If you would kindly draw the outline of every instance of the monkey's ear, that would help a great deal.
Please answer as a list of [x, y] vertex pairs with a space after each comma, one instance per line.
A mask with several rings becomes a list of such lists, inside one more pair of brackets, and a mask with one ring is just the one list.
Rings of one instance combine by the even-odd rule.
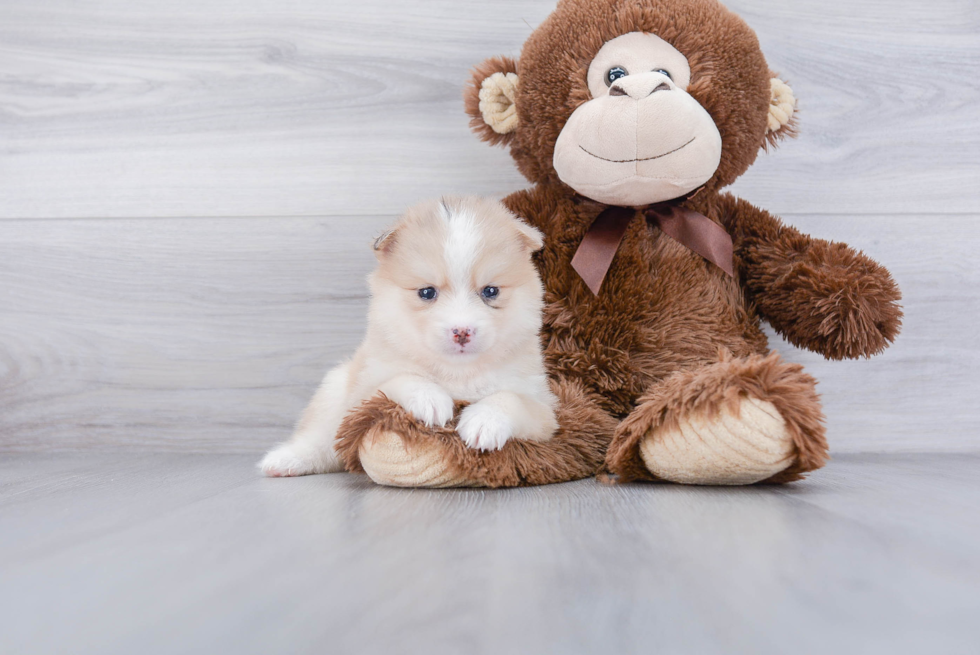
[[505, 144], [511, 140], [518, 127], [518, 119], [515, 100], [518, 83], [517, 62], [510, 57], [492, 57], [474, 68], [471, 81], [464, 90], [464, 99], [466, 111], [471, 116], [470, 127], [481, 139], [494, 145]]
[[380, 259], [390, 252], [395, 243], [396, 238], [396, 230], [392, 228], [386, 230], [374, 241], [373, 248], [376, 256]]
[[770, 102], [768, 112], [765, 148], [775, 147], [780, 140], [787, 137], [793, 137], [797, 136], [796, 98], [790, 86], [773, 73], [770, 82]]

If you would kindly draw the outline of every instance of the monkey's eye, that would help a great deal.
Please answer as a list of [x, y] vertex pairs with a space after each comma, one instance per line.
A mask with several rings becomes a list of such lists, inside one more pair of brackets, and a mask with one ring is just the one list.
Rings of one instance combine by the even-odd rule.
[[487, 286], [482, 289], [481, 294], [482, 297], [487, 300], [492, 300], [498, 297], [500, 291], [498, 287], [494, 286]]
[[428, 301], [434, 300], [437, 295], [437, 290], [433, 287], [429, 286], [418, 290], [418, 296], [422, 299]]
[[672, 80], [672, 75], [667, 70], [663, 69], [656, 69], [652, 72], [656, 72], [661, 74]]
[[620, 66], [616, 66], [607, 71], [605, 78], [605, 82], [606, 86], [611, 86], [612, 83], [619, 79], [628, 75], [626, 69]]

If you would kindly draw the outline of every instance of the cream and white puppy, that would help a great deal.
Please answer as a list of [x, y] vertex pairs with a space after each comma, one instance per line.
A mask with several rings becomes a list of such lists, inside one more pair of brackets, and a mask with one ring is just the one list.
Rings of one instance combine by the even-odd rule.
[[555, 401], [547, 382], [539, 337], [544, 292], [530, 254], [542, 247], [542, 235], [492, 200], [468, 197], [426, 202], [410, 209], [393, 228], [377, 239], [374, 247], [380, 266], [368, 277], [372, 296], [366, 338], [351, 359], [328, 372], [298, 424], [292, 439], [269, 452], [259, 465], [267, 476], [293, 476], [342, 470], [334, 449], [335, 435], [347, 412], [380, 391], [428, 426], [445, 426], [454, 416], [454, 400], [468, 401], [455, 429], [469, 447], [485, 450], [500, 449], [508, 439], [548, 440], [556, 430]]

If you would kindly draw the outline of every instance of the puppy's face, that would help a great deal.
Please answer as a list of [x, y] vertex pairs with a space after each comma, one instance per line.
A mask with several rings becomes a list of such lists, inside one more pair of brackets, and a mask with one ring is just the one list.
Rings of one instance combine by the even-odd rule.
[[393, 230], [381, 236], [374, 246], [381, 264], [372, 276], [372, 323], [382, 328], [387, 340], [411, 357], [436, 358], [447, 364], [464, 364], [478, 361], [489, 362], [526, 344], [528, 339], [536, 339], [540, 328], [543, 290], [530, 256], [543, 245], [540, 232], [513, 217], [499, 202], [476, 198], [449, 198], [411, 208]]

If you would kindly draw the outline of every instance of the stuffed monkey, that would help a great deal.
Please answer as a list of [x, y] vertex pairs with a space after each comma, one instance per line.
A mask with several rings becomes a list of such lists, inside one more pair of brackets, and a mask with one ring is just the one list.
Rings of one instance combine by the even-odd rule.
[[770, 350], [759, 322], [765, 320], [791, 343], [833, 359], [866, 357], [881, 352], [897, 335], [901, 325], [900, 292], [886, 268], [846, 245], [810, 238], [760, 208], [723, 191], [750, 167], [758, 154], [794, 132], [796, 103], [791, 88], [770, 71], [753, 30], [716, 0], [562, 0], [548, 19], [530, 35], [518, 60], [498, 56], [478, 65], [464, 98], [474, 131], [486, 142], [507, 146], [517, 166], [533, 186], [505, 198], [508, 208], [546, 235], [536, 260], [546, 291], [542, 336], [547, 365], [558, 400], [559, 433], [548, 443], [509, 442], [499, 451], [483, 452], [466, 448], [451, 427], [428, 429], [379, 396], [351, 415], [342, 429], [338, 449], [350, 470], [365, 471], [378, 483], [405, 486], [510, 486], [558, 482], [600, 474], [609, 480], [649, 480], [718, 485], [790, 482], [823, 465], [827, 455], [823, 417], [814, 379]]

